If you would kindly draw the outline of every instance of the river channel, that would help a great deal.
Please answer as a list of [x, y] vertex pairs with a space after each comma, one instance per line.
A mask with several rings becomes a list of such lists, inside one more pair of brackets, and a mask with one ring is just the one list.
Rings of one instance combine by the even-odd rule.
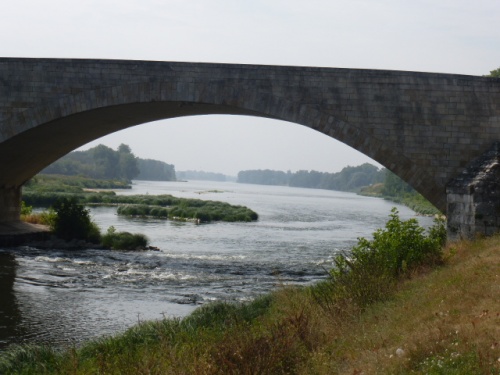
[[[332, 257], [340, 251], [348, 251], [360, 236], [369, 237], [374, 230], [383, 227], [393, 206], [397, 206], [402, 218], [416, 217], [412, 210], [381, 199], [364, 197], [350, 193], [322, 190], [203, 181], [179, 182], [157, 182], [135, 181], [132, 189], [116, 192], [120, 194], [171, 194], [175, 196], [223, 201], [247, 206], [259, 214], [259, 220], [251, 223], [216, 223], [199, 225], [154, 219], [128, 219], [116, 216], [116, 208], [100, 207], [91, 209], [92, 216], [103, 232], [111, 225], [120, 231], [144, 233], [160, 251], [124, 252], [89, 249], [84, 251], [44, 250], [28, 247], [0, 248], [0, 351], [14, 343], [44, 343], [58, 346], [77, 345], [85, 340], [121, 332], [139, 321], [185, 316], [202, 304], [216, 300], [245, 301], [286, 284], [308, 284], [325, 277], [325, 270], [331, 267]], [[417, 217], [423, 226], [432, 224], [432, 218]]]

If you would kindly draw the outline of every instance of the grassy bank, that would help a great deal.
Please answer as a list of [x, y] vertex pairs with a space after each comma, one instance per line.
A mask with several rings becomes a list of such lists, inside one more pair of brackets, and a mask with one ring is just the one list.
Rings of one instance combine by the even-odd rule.
[[404, 205], [408, 207], [417, 213], [423, 215], [439, 215], [442, 213], [427, 200], [421, 195], [415, 192], [413, 193], [407, 193], [399, 195], [389, 195], [385, 194], [384, 190], [384, 186], [383, 182], [378, 184], [375, 184], [361, 188], [358, 194], [364, 196], [377, 197], [392, 201], [392, 202]]
[[[418, 266], [394, 271], [398, 276], [388, 279], [379, 277], [375, 280], [357, 276], [334, 287], [327, 281], [311, 288], [285, 287], [245, 305], [220, 303], [204, 306], [186, 318], [143, 323], [118, 336], [89, 343], [80, 348], [69, 348], [61, 353], [48, 348], [20, 347], [0, 356], [0, 373], [73, 374], [278, 374], [282, 373], [307, 374], [498, 374], [500, 370], [500, 349], [499, 280], [500, 236], [473, 242], [463, 242], [447, 247], [437, 260], [431, 251], [433, 262], [420, 262]], [[368, 300], [360, 294], [360, 298], [339, 298], [345, 288], [354, 288], [348, 292], [369, 290], [372, 297], [377, 284], [380, 297]], [[392, 238], [381, 232], [381, 241]], [[352, 275], [363, 276], [356, 271], [351, 271]]]

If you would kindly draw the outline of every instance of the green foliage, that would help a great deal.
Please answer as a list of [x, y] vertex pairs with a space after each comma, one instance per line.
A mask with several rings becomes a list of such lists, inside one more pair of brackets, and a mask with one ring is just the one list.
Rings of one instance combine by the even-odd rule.
[[388, 170], [385, 170], [385, 181], [381, 193], [383, 197], [397, 203], [403, 204], [420, 214], [427, 215], [437, 215], [441, 212], [426, 199], [409, 185], [397, 176]]
[[142, 234], [132, 234], [128, 232], [117, 232], [115, 228], [112, 226], [108, 228], [107, 233], [102, 236], [101, 241], [102, 245], [106, 248], [116, 250], [140, 250], [145, 249], [148, 245], [148, 241], [147, 237]]
[[82, 193], [86, 189], [124, 189], [131, 188], [129, 184], [120, 180], [101, 180], [88, 178], [80, 176], [50, 175], [40, 174], [28, 181], [23, 187], [23, 193], [35, 192], [66, 193]]
[[62, 198], [55, 203], [53, 207], [56, 215], [51, 228], [55, 235], [66, 240], [72, 240], [74, 239], [83, 240], [94, 243], [98, 243], [100, 240], [100, 233], [99, 229], [95, 223], [91, 221], [90, 212], [78, 203], [76, 199], [72, 199]]
[[[132, 200], [130, 196], [127, 202], [120, 201], [119, 203], [130, 203], [126, 206], [120, 206], [117, 211], [119, 215], [163, 218], [167, 218], [175, 220], [195, 220], [204, 223], [215, 221], [236, 222], [248, 222], [258, 220], [258, 214], [248, 208], [243, 206], [231, 205], [225, 202], [207, 201], [196, 199], [181, 199], [163, 195], [161, 196], [137, 196]], [[122, 196], [118, 196], [112, 200], [121, 200]], [[162, 206], [169, 206], [168, 208]]]
[[85, 151], [74, 151], [65, 156], [43, 170], [42, 174], [52, 174], [78, 176], [78, 175], [96, 179], [119, 179], [130, 181], [139, 174], [138, 163], [137, 159], [131, 151], [129, 146], [121, 144], [116, 151], [104, 145], [100, 145]]
[[486, 76], [488, 77], [499, 78], [500, 78], [500, 68], [497, 68], [497, 69], [490, 71], [490, 74]]
[[168, 164], [164, 162], [156, 160], [146, 159], [142, 159], [138, 158], [138, 168], [140, 172], [136, 177], [137, 180], [160, 181], [176, 181], [176, 173], [174, 165]]
[[386, 169], [385, 172], [385, 181], [383, 191], [382, 190], [383, 195], [388, 196], [394, 197], [403, 196], [406, 194], [415, 192], [413, 188], [401, 179], [396, 175], [390, 171]]
[[126, 206], [119, 206], [117, 210], [117, 215], [130, 216], [139, 216], [146, 217], [146, 216], [158, 218], [168, 218], [168, 213], [169, 215], [168, 209], [159, 206], [137, 205], [128, 205]]
[[330, 278], [327, 282], [319, 284], [315, 289], [320, 301], [330, 307], [337, 305], [338, 301], [347, 300], [352, 300], [358, 307], [362, 308], [376, 301], [382, 300], [391, 293], [396, 282], [400, 277], [408, 274], [418, 267], [437, 264], [442, 260], [442, 247], [446, 239], [446, 230], [443, 219], [436, 219], [434, 227], [430, 229], [428, 235], [415, 219], [403, 221], [399, 218], [398, 211], [394, 208], [385, 227], [374, 232], [372, 241], [359, 237], [358, 243], [348, 255], [338, 255], [334, 258], [335, 268], [330, 271]]
[[21, 215], [28, 215], [32, 214], [32, 210], [33, 210], [32, 206], [30, 206], [26, 205], [25, 201], [22, 201], [21, 204]]

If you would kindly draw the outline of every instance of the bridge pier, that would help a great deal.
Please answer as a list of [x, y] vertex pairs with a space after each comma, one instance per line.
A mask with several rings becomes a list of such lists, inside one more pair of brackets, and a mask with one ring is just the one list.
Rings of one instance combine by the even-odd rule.
[[21, 202], [21, 187], [0, 187], [0, 223], [12, 222], [16, 222], [20, 220]]
[[474, 161], [456, 178], [449, 183], [446, 190], [447, 196], [448, 240], [471, 239], [477, 236], [488, 236], [500, 232], [500, 143], [496, 141], [491, 149]]

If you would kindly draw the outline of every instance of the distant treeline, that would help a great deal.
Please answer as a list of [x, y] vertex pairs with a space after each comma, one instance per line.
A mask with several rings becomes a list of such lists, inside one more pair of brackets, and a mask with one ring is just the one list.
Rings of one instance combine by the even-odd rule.
[[132, 153], [131, 148], [127, 145], [121, 144], [116, 151], [104, 145], [100, 145], [85, 151], [74, 151], [66, 155], [41, 171], [42, 174], [55, 174], [73, 176], [83, 176], [95, 179], [114, 179], [130, 181], [134, 179], [169, 181], [176, 181], [175, 169], [174, 166], [157, 160], [143, 159], [138, 158]]
[[218, 181], [227, 181], [230, 177], [220, 173], [209, 172], [199, 171], [195, 171], [190, 170], [186, 171], [177, 171], [177, 178], [180, 180], [197, 180]]
[[290, 172], [267, 170], [248, 170], [239, 172], [237, 182], [241, 183], [245, 183], [269, 185], [278, 185], [296, 187], [313, 188], [344, 191], [357, 191], [362, 187], [377, 183], [382, 183], [385, 179], [385, 174], [384, 170], [370, 164], [366, 163], [356, 167], [349, 166], [336, 173], [331, 173], [301, 170], [294, 173]]
[[156, 160], [148, 159], [142, 159], [138, 158], [138, 166], [140, 173], [134, 178], [138, 180], [157, 181], [176, 181], [177, 179], [174, 165], [168, 164], [164, 162]]

